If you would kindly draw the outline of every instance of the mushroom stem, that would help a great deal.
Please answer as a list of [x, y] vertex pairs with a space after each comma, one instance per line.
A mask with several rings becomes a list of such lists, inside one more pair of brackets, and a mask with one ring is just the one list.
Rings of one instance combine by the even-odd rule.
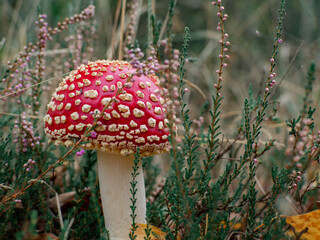
[[[134, 156], [126, 157], [119, 154], [115, 154], [99, 151], [97, 151], [99, 181], [100, 187], [100, 193], [102, 202], [105, 224], [105, 226], [109, 232], [111, 240], [125, 240], [129, 239], [129, 234], [132, 223], [132, 218], [130, 217], [131, 211], [130, 207], [132, 203], [130, 199], [132, 196], [130, 192], [132, 177]], [[142, 166], [140, 161], [138, 170], [139, 174], [136, 178], [137, 183], [136, 187], [137, 191], [136, 196], [136, 216], [135, 223], [146, 223], [146, 203], [145, 190]]]

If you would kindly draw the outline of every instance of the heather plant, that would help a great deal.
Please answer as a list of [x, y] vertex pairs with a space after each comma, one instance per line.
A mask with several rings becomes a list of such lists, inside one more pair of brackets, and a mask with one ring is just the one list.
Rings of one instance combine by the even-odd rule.
[[[137, 149], [132, 170], [130, 214], [132, 225], [128, 239], [139, 239], [136, 217], [136, 198], [138, 169], [141, 162], [144, 172], [147, 202], [147, 225], [144, 239], [228, 239], [306, 239], [315, 232], [311, 226], [300, 229], [287, 220], [287, 216], [304, 214], [318, 209], [319, 187], [319, 162], [320, 136], [317, 105], [318, 46], [305, 43], [318, 38], [319, 31], [303, 24], [302, 36], [294, 37], [297, 30], [290, 25], [299, 10], [306, 14], [303, 8], [282, 0], [265, 3], [255, 0], [240, 3], [226, 0], [186, 2], [172, 0], [164, 1], [97, 1], [41, 3], [33, 14], [27, 41], [11, 56], [10, 44], [0, 39], [0, 59], [1, 63], [0, 102], [0, 239], [111, 239], [105, 226], [101, 204], [97, 171], [97, 155], [95, 151], [83, 149], [89, 137], [96, 138], [98, 125], [103, 113], [132, 82], [133, 76], [156, 75], [162, 88], [159, 93], [163, 99], [167, 117], [166, 126], [169, 131], [169, 153], [154, 157], [142, 157]], [[82, 138], [73, 138], [71, 146], [57, 145], [48, 141], [44, 132], [43, 121], [51, 95], [62, 79], [79, 66], [95, 60], [107, 58], [126, 60], [136, 69], [102, 112], [92, 112], [94, 123], [87, 127]], [[4, 1], [16, 15], [26, 16], [19, 1], [12, 5]], [[262, 19], [258, 30], [252, 30], [256, 19]], [[152, 226], [159, 227], [166, 236], [154, 232]], [[68, 12], [57, 9], [68, 5]], [[201, 25], [205, 26], [203, 32], [197, 29]], [[302, 22], [308, 22], [305, 14]], [[314, 10], [319, 4], [315, 1]]]

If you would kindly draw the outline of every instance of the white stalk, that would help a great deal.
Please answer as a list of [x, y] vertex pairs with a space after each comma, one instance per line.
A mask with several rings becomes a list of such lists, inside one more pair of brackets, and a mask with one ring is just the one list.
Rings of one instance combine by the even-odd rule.
[[[105, 227], [109, 230], [111, 240], [128, 240], [132, 222], [130, 215], [132, 213], [130, 208], [131, 204], [130, 197], [132, 197], [130, 192], [132, 177], [133, 165], [134, 157], [125, 157], [119, 154], [115, 154], [99, 151], [97, 151], [98, 165], [98, 171], [100, 188], [100, 192], [102, 203], [105, 223]], [[140, 160], [138, 173], [140, 174], [136, 177], [137, 184], [136, 203], [136, 215], [135, 223], [146, 223], [146, 204], [144, 180], [141, 161]]]

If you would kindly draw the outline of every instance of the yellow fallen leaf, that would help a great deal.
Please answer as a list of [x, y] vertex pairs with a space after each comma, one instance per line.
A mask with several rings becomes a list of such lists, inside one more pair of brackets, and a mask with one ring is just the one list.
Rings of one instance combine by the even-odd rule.
[[[237, 223], [229, 222], [229, 226], [230, 226], [232, 230], [237, 230], [241, 229], [242, 226], [241, 223]], [[226, 223], [224, 222], [226, 221], [221, 221], [220, 223], [225, 230], [227, 227]]]
[[[151, 228], [150, 239], [153, 240], [165, 240], [166, 235], [165, 233], [161, 231], [161, 229], [151, 225], [149, 225], [149, 228]], [[147, 228], [147, 224], [138, 224], [138, 227], [136, 231], [135, 230], [135, 235], [137, 236], [136, 240], [144, 240], [144, 237], [146, 237], [145, 230]], [[157, 236], [159, 237], [155, 237], [155, 235]], [[178, 239], [179, 240], [180, 240], [179, 236]], [[156, 234], [153, 234], [154, 233]]]
[[[303, 233], [300, 239], [309, 240], [320, 240], [320, 210], [316, 210], [305, 214], [292, 216], [280, 216], [286, 218], [286, 222], [294, 228], [296, 234], [300, 234], [303, 230], [306, 233]], [[293, 236], [293, 232], [289, 231], [289, 235]]]

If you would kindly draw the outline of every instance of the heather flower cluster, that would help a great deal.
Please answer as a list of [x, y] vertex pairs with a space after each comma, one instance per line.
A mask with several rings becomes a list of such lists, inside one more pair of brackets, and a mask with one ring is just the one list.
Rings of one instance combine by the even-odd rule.
[[283, 43], [283, 38], [282, 40], [281, 35], [283, 16], [284, 12], [282, 11], [280, 11], [280, 19], [279, 17], [280, 23], [278, 27], [277, 26], [276, 41], [274, 45], [274, 48], [272, 56], [270, 59], [270, 69], [268, 78], [265, 90], [265, 97], [269, 92], [271, 87], [272, 89], [277, 82], [274, 78], [276, 77], [276, 73], [273, 71], [275, 66], [275, 58], [278, 52], [279, 45]]
[[[8, 68], [2, 79], [2, 84], [6, 86], [4, 88], [1, 92], [1, 96], [9, 96], [14, 97], [22, 94], [26, 92], [26, 88], [30, 87], [32, 82], [32, 76], [31, 71], [26, 67], [29, 63], [31, 58], [31, 54], [35, 52], [36, 46], [34, 45], [30, 44], [25, 47], [25, 52], [20, 52], [18, 58], [14, 62], [8, 61]], [[2, 98], [2, 100], [6, 101], [6, 98]]]
[[214, 1], [211, 3], [213, 6], [217, 6], [218, 8], [216, 15], [220, 18], [220, 21], [216, 29], [221, 32], [221, 37], [219, 41], [220, 47], [221, 45], [221, 50], [219, 55], [220, 63], [219, 69], [215, 70], [218, 75], [218, 83], [213, 85], [217, 90], [218, 96], [220, 96], [221, 83], [223, 79], [222, 76], [223, 68], [226, 68], [228, 65], [226, 61], [229, 57], [228, 53], [229, 49], [228, 47], [232, 44], [227, 40], [229, 38], [229, 34], [225, 32], [224, 24], [227, 20], [229, 16], [227, 15], [229, 14], [224, 13], [225, 8], [222, 4], [222, 0], [217, 0], [219, 1]]
[[44, 20], [48, 17], [44, 14], [40, 14], [38, 19], [35, 23], [38, 28], [38, 35], [37, 33], [38, 40], [37, 44], [39, 53], [37, 55], [38, 58], [36, 64], [36, 73], [38, 77], [38, 81], [39, 81], [44, 77], [45, 63], [44, 53], [46, 49], [47, 45], [47, 42], [49, 39], [52, 40], [51, 36], [48, 33], [48, 23]]
[[70, 35], [65, 38], [65, 40], [68, 45], [68, 49], [71, 53], [72, 57], [72, 61], [65, 61], [63, 66], [67, 69], [73, 69], [82, 64], [87, 64], [94, 50], [89, 41], [88, 37], [90, 36], [92, 40], [96, 38], [96, 29], [95, 24], [91, 24], [90, 22], [82, 22], [76, 30], [75, 34], [74, 35]]
[[86, 150], [81, 149], [83, 150], [78, 151], [76, 154], [76, 156], [80, 157], [80, 156], [84, 155], [85, 151]]
[[[267, 86], [265, 89], [265, 92], [269, 92], [271, 87], [272, 89], [276, 83], [277, 83], [275, 79], [274, 78], [276, 77], [276, 73], [271, 71], [271, 72], [268, 77]], [[270, 61], [271, 64], [274, 64], [274, 58], [271, 58]], [[278, 43], [283, 43], [282, 42], [282, 40], [279, 42], [278, 40]]]
[[309, 118], [303, 118], [301, 122], [295, 135], [290, 135], [288, 139], [288, 146], [286, 150], [286, 155], [290, 157], [293, 160], [286, 167], [291, 170], [290, 176], [292, 180], [292, 185], [288, 187], [292, 194], [294, 192], [291, 190], [296, 190], [298, 184], [302, 179], [302, 174], [309, 163], [313, 165], [312, 160], [317, 158], [317, 153], [319, 148], [320, 138], [320, 131], [315, 134], [312, 134], [312, 129], [313, 121]]
[[129, 4], [130, 13], [129, 15], [130, 17], [129, 22], [127, 27], [126, 38], [126, 44], [129, 45], [133, 44], [135, 36], [135, 27], [137, 24], [138, 11], [139, 7], [139, 2], [136, 0], [131, 0]]
[[[75, 14], [73, 17], [67, 18], [63, 21], [58, 23], [56, 28], [50, 28], [45, 20], [47, 16], [44, 14], [39, 15], [38, 21], [35, 22], [38, 28], [38, 32], [37, 34], [38, 40], [36, 44], [29, 43], [24, 49], [24, 52], [20, 52], [18, 57], [13, 61], [8, 63], [8, 68], [2, 77], [2, 84], [5, 84], [5, 86], [0, 88], [1, 92], [1, 96], [6, 96], [11, 97], [15, 96], [20, 95], [26, 91], [26, 88], [28, 88], [33, 84], [39, 82], [44, 75], [45, 66], [44, 59], [44, 52], [46, 48], [48, 40], [52, 40], [52, 37], [63, 30], [63, 29], [67, 29], [70, 25], [84, 21], [93, 17], [95, 7], [92, 5], [90, 5], [79, 14]], [[37, 53], [38, 59], [35, 65], [36, 67], [35, 71], [30, 69], [29, 63], [30, 63], [32, 54], [34, 54], [36, 50], [40, 51]], [[36, 94], [38, 97], [40, 89], [41, 88], [37, 88], [36, 92], [32, 93], [32, 95]], [[36, 74], [37, 78], [35, 83], [33, 74]], [[36, 104], [33, 108], [37, 109], [39, 107]], [[4, 97], [3, 100], [7, 100]], [[34, 113], [38, 113], [35, 110]]]
[[[42, 80], [44, 78], [45, 72], [45, 53], [47, 46], [47, 42], [48, 40], [52, 40], [51, 36], [48, 33], [48, 23], [44, 20], [48, 17], [44, 14], [39, 14], [38, 21], [34, 22], [37, 27], [37, 36], [38, 40], [36, 44], [38, 50], [37, 55], [37, 61], [36, 61], [34, 73], [35, 77], [33, 83], [34, 84], [39, 84]], [[40, 85], [35, 86], [37, 87], [32, 88], [32, 96], [33, 114], [37, 115], [40, 112], [38, 112], [40, 105], [39, 101], [40, 93], [40, 89], [41, 89]]]
[[152, 75], [158, 72], [160, 66], [158, 61], [156, 57], [156, 52], [154, 48], [152, 48], [150, 52], [150, 56], [145, 60], [142, 58], [144, 58], [144, 54], [141, 50], [141, 49], [137, 47], [129, 50], [127, 47], [125, 50], [125, 56], [133, 67], [133, 68], [137, 69], [135, 75], [139, 76], [144, 75], [146, 76], [150, 74]]
[[200, 135], [202, 127], [203, 127], [204, 121], [204, 119], [201, 115], [198, 119], [194, 119], [193, 122], [195, 125], [196, 126], [194, 130], [194, 134], [198, 136]]
[[180, 104], [178, 99], [179, 97], [179, 93], [177, 85], [178, 85], [179, 81], [178, 69], [180, 65], [180, 60], [179, 62], [180, 55], [180, 51], [177, 49], [172, 49], [171, 43], [168, 39], [160, 40], [160, 45], [163, 49], [164, 57], [163, 63], [160, 64], [159, 68], [160, 78], [160, 82], [163, 87], [164, 85], [163, 95], [164, 99], [169, 99], [165, 104], [166, 108], [169, 109], [169, 121], [173, 123], [179, 123], [182, 121], [176, 116], [179, 116], [180, 110], [179, 108]]
[[67, 18], [64, 21], [60, 22], [57, 23], [57, 27], [53, 28], [48, 28], [48, 34], [50, 35], [54, 35], [64, 29], [67, 29], [69, 25], [73, 25], [73, 24], [81, 22], [93, 17], [95, 13], [95, 7], [94, 5], [90, 5], [79, 14], [75, 14], [73, 17]]
[[36, 134], [35, 130], [31, 121], [27, 121], [26, 117], [22, 115], [21, 120], [21, 121], [16, 120], [14, 126], [13, 132], [14, 138], [13, 142], [17, 144], [16, 145], [17, 151], [27, 152], [29, 148], [33, 149], [40, 146], [44, 145], [44, 143], [40, 143], [40, 136], [36, 136], [39, 134]]
[[23, 166], [27, 172], [28, 172], [32, 169], [36, 162], [34, 160], [30, 159], [28, 159], [27, 163], [23, 164]]

